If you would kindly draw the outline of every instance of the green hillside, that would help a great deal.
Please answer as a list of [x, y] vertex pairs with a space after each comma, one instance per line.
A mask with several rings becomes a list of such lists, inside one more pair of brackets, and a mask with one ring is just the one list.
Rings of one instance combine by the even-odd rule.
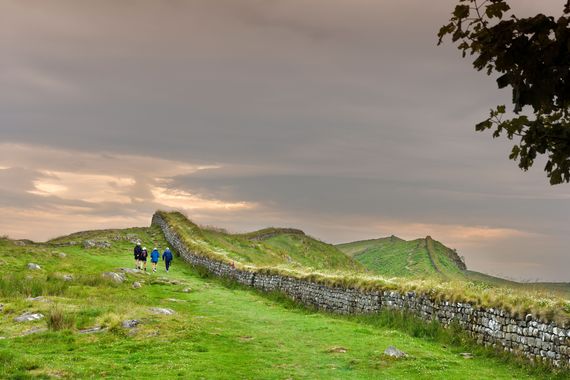
[[430, 237], [408, 241], [399, 238], [395, 236], [391, 237], [361, 241], [337, 245], [340, 250], [360, 263], [369, 270], [381, 275], [391, 277], [412, 277], [416, 278], [439, 277], [453, 279], [465, 277], [465, 265], [456, 252]]
[[[0, 274], [0, 379], [74, 379], [95, 378], [118, 379], [143, 378], [178, 379], [446, 379], [532, 379], [565, 378], [551, 373], [528, 370], [496, 358], [481, 348], [462, 345], [458, 336], [433, 324], [418, 324], [389, 313], [371, 317], [341, 317], [297, 308], [289, 302], [204, 276], [176, 257], [170, 273], [165, 273], [161, 265], [158, 273], [131, 273], [120, 268], [133, 268], [131, 240], [140, 239], [144, 245], [164, 248], [166, 243], [159, 229], [155, 227], [83, 232], [41, 244], [0, 239], [0, 263], [4, 269]], [[225, 250], [241, 248], [240, 253], [226, 252], [236, 258], [251, 257], [254, 262], [263, 251], [251, 248], [250, 242], [202, 231], [199, 239], [213, 245], [212, 239], [225, 244]], [[406, 360], [393, 360], [381, 354], [391, 344], [410, 354]], [[281, 240], [266, 243], [284, 249], [293, 243], [300, 255], [305, 250], [300, 248], [314, 241]], [[45, 318], [27, 322], [14, 321], [24, 313], [41, 313]], [[106, 272], [120, 273], [124, 280], [117, 282], [101, 275]], [[154, 308], [169, 309], [173, 314], [160, 314]], [[466, 359], [459, 353], [474, 352], [474, 358]], [[28, 263], [39, 264], [40, 270], [28, 269]], [[90, 242], [97, 242], [102, 248], [87, 248]]]
[[362, 270], [361, 265], [346, 255], [333, 245], [325, 243], [308, 236], [299, 230], [291, 229], [269, 228], [246, 234], [229, 234], [223, 230], [200, 227], [178, 212], [162, 212], [161, 214], [168, 223], [176, 227], [190, 247], [207, 255], [212, 255], [219, 258], [231, 260], [247, 265], [281, 267], [296, 269], [327, 271], [347, 271]]

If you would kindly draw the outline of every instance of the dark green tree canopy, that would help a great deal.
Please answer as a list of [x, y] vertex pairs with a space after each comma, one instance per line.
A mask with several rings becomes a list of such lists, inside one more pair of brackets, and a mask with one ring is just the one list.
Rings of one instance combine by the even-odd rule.
[[557, 18], [541, 14], [526, 18], [519, 18], [513, 14], [506, 0], [458, 0], [449, 23], [440, 28], [438, 35], [440, 45], [448, 35], [465, 57], [468, 53], [474, 57], [473, 65], [478, 70], [497, 75], [498, 88], [509, 87], [512, 91], [513, 114], [507, 114], [506, 105], [500, 105], [490, 111], [489, 117], [476, 125], [476, 131], [493, 130], [493, 137], [504, 135], [515, 142], [509, 157], [517, 162], [520, 168], [526, 170], [532, 166], [538, 154], [547, 155], [545, 170], [552, 185], [570, 181], [570, 16], [570, 0], [565, 5], [561, 3], [561, 16]]

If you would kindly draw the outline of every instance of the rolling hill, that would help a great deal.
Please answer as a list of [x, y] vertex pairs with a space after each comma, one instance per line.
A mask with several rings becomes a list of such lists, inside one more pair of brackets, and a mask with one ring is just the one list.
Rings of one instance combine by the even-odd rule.
[[416, 278], [439, 277], [450, 279], [466, 278], [466, 267], [463, 261], [455, 251], [428, 236], [426, 238], [407, 241], [394, 236], [389, 237], [342, 244], [335, 246], [374, 273], [390, 277], [412, 277]]

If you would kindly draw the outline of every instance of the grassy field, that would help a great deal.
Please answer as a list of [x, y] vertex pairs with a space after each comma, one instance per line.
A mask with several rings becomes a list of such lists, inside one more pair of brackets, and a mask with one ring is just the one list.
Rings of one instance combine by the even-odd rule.
[[[0, 378], [69, 378], [300, 379], [528, 379], [565, 378], [565, 374], [527, 369], [491, 356], [488, 352], [464, 344], [453, 332], [393, 314], [356, 318], [338, 317], [302, 309], [276, 296], [263, 295], [206, 277], [177, 259], [168, 276], [162, 269], [156, 274], [128, 274], [125, 282], [117, 284], [102, 277], [101, 273], [133, 266], [131, 239], [136, 236], [147, 246], [166, 247], [162, 235], [156, 228], [88, 232], [57, 240], [52, 243], [80, 242], [84, 239], [106, 240], [113, 245], [109, 248], [83, 249], [81, 245], [61, 246], [43, 244], [19, 246], [6, 239], [0, 239], [0, 263], [4, 269], [0, 278], [0, 338]], [[391, 360], [382, 354], [390, 344], [410, 354], [405, 360]], [[13, 320], [24, 312], [38, 312], [47, 316], [42, 320], [18, 323]], [[122, 321], [136, 319], [142, 322], [134, 329], [122, 328]], [[153, 314], [151, 307], [170, 308], [174, 315]], [[83, 334], [79, 330], [97, 326], [102, 327], [102, 332]], [[42, 269], [33, 271], [26, 268], [29, 262], [38, 263]], [[465, 359], [459, 354], [466, 350], [475, 354], [474, 359]], [[143, 284], [138, 290], [132, 287], [134, 280]], [[66, 275], [74, 276], [70, 282], [63, 279]]]

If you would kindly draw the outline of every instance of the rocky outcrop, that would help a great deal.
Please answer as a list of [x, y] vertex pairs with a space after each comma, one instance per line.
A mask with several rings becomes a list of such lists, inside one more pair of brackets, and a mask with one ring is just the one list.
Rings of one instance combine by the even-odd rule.
[[400, 310], [410, 312], [427, 321], [436, 320], [445, 326], [456, 322], [480, 344], [493, 346], [535, 360], [548, 362], [555, 366], [570, 366], [570, 330], [553, 322], [548, 323], [537, 320], [531, 315], [519, 318], [505, 310], [479, 307], [470, 303], [454, 302], [447, 300], [432, 299], [429, 295], [412, 292], [402, 292], [380, 289], [366, 291], [354, 288], [321, 284], [313, 281], [277, 274], [259, 272], [237, 268], [233, 264], [212, 259], [188, 249], [177, 234], [166, 222], [159, 213], [155, 213], [151, 223], [160, 227], [169, 243], [183, 259], [192, 265], [204, 268], [214, 275], [229, 278], [239, 283], [264, 291], [278, 291], [307, 306], [329, 312], [343, 314], [363, 314], [376, 313], [384, 309]]

